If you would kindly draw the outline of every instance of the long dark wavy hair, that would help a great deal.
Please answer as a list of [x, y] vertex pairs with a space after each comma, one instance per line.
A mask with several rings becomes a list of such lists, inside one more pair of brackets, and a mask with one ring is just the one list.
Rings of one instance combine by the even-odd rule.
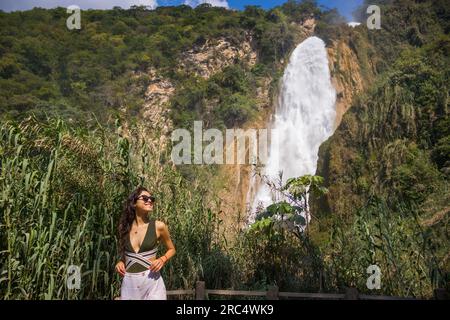
[[131, 229], [132, 224], [136, 217], [136, 212], [134, 206], [138, 198], [143, 191], [150, 192], [144, 187], [141, 186], [137, 188], [129, 195], [124, 204], [122, 214], [119, 221], [118, 230], [119, 246], [118, 248], [119, 254], [122, 260], [124, 259], [125, 246], [128, 235]]

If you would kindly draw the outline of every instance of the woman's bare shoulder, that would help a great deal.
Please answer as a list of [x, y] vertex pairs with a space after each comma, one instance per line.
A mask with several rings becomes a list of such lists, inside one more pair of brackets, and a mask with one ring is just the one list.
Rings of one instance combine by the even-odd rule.
[[166, 226], [166, 225], [163, 221], [157, 220], [155, 222], [156, 229], [160, 231], [161, 231], [165, 230]]

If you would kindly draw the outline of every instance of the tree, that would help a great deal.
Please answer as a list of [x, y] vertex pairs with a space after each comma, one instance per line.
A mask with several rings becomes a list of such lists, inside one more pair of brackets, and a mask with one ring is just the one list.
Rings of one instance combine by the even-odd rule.
[[257, 215], [256, 221], [251, 228], [260, 229], [270, 228], [276, 225], [291, 232], [301, 240], [303, 237], [303, 231], [308, 235], [309, 222], [311, 215], [308, 204], [310, 194], [319, 197], [329, 192], [326, 188], [322, 186], [324, 180], [321, 176], [305, 175], [300, 177], [288, 179], [286, 183], [282, 188], [277, 188], [273, 183], [267, 182], [273, 191], [281, 193], [282, 197], [286, 199], [270, 205]]

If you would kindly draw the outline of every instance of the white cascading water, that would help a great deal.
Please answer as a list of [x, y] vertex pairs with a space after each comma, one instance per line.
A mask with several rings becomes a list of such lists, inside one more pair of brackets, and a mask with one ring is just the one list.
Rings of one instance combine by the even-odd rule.
[[[270, 144], [267, 164], [261, 173], [273, 181], [278, 180], [280, 171], [284, 172], [282, 183], [292, 177], [297, 177], [307, 174], [315, 174], [317, 166], [319, 147], [333, 132], [336, 113], [335, 108], [336, 92], [331, 82], [326, 48], [324, 43], [320, 38], [310, 37], [304, 41], [293, 51], [283, 76], [281, 90], [279, 97], [278, 105], [271, 128], [275, 129], [278, 138]], [[248, 218], [250, 223], [254, 222], [256, 208], [260, 205], [267, 206], [273, 202], [273, 196], [269, 187], [253, 178], [250, 184], [249, 196], [254, 195], [251, 207], [251, 213]]]

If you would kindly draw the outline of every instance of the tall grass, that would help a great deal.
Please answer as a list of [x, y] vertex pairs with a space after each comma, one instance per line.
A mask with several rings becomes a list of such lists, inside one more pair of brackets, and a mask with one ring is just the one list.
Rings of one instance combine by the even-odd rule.
[[[136, 131], [126, 136], [122, 130], [109, 130], [97, 124], [95, 130], [72, 129], [59, 119], [49, 119], [47, 123], [40, 123], [30, 118], [21, 123], [3, 123], [0, 130], [0, 195], [1, 242], [0, 255], [0, 296], [7, 299], [110, 299], [119, 295], [120, 278], [114, 271], [117, 255], [116, 229], [124, 198], [138, 185], [143, 184], [152, 190], [158, 198], [156, 210], [152, 215], [168, 223], [177, 251], [177, 256], [162, 271], [168, 288], [179, 288], [192, 287], [201, 272], [202, 259], [211, 248], [213, 231], [217, 225], [217, 215], [206, 204], [207, 186], [197, 183], [188, 184], [183, 178], [167, 161], [167, 156], [158, 147], [147, 143], [146, 139]], [[81, 288], [69, 290], [66, 282], [70, 264], [81, 267]], [[117, 121], [115, 129], [122, 129]]]
[[[225, 236], [219, 232], [218, 202], [209, 183], [208, 169], [190, 167], [186, 176], [170, 164], [167, 148], [149, 142], [144, 128], [138, 125], [126, 130], [118, 120], [112, 130], [97, 124], [90, 130], [71, 128], [61, 120], [51, 119], [44, 123], [31, 118], [19, 123], [3, 123], [0, 129], [1, 148], [0, 153], [0, 213], [1, 223], [0, 296], [5, 299], [111, 299], [119, 295], [120, 279], [113, 269], [118, 260], [116, 230], [124, 199], [136, 185], [145, 185], [157, 196], [157, 204], [153, 216], [167, 223], [177, 250], [176, 256], [161, 271], [168, 289], [194, 288], [196, 280], [205, 280], [209, 288], [265, 288], [285, 277], [281, 260], [274, 260], [281, 243], [272, 244], [258, 235], [242, 233], [235, 248], [226, 248]], [[81, 267], [81, 289], [69, 289], [67, 285], [69, 265]], [[296, 256], [298, 251], [289, 246], [283, 248], [290, 258]], [[291, 259], [288, 275], [296, 269], [296, 259]]]
[[[211, 176], [207, 168], [191, 167], [181, 171], [169, 162], [168, 148], [150, 141], [143, 127], [138, 124], [129, 129], [122, 127], [119, 121], [109, 128], [96, 123], [90, 130], [70, 127], [59, 119], [49, 119], [46, 123], [30, 118], [20, 123], [3, 123], [0, 129], [0, 297], [4, 299], [110, 299], [119, 296], [121, 277], [113, 270], [118, 259], [116, 231], [123, 202], [132, 189], [139, 185], [147, 186], [157, 196], [157, 205], [152, 215], [168, 225], [177, 253], [161, 271], [168, 290], [194, 288], [196, 280], [204, 280], [209, 288], [255, 290], [264, 290], [275, 283], [283, 291], [316, 292], [320, 290], [335, 292], [344, 286], [357, 285], [363, 291], [368, 274], [364, 270], [371, 264], [379, 264], [383, 271], [383, 292], [387, 294], [430, 296], [432, 289], [446, 280], [439, 279], [439, 265], [427, 243], [429, 236], [404, 212], [394, 214], [382, 206], [375, 205], [362, 211], [352, 226], [336, 226], [328, 247], [321, 250], [307, 237], [299, 239], [290, 234], [273, 229], [261, 230], [238, 230], [233, 247], [227, 245], [219, 217], [219, 204], [209, 183]], [[68, 289], [68, 269], [72, 264], [81, 268], [80, 289]]]
[[[336, 221], [332, 236], [332, 240], [326, 250], [330, 276], [330, 286], [337, 288], [345, 286], [355, 286], [362, 292], [374, 294], [365, 284], [369, 275], [365, 272], [370, 265], [377, 265], [381, 271], [381, 287], [375, 294], [380, 294], [399, 296], [413, 296], [421, 298], [429, 298], [433, 296], [433, 289], [446, 286], [445, 273], [436, 254], [436, 247], [431, 244], [432, 236], [419, 224], [419, 213], [417, 208], [400, 205], [394, 210], [388, 207], [384, 200], [373, 198], [363, 207], [359, 209], [352, 224], [344, 225]], [[442, 248], [448, 248], [448, 240], [436, 245]]]

